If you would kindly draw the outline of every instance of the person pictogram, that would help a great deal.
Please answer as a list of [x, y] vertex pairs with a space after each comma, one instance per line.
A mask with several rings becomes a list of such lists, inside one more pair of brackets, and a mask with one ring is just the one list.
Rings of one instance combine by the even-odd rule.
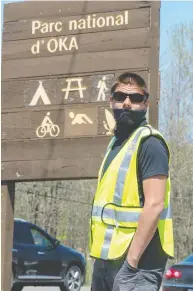
[[106, 85], [105, 79], [106, 81], [106, 76], [103, 76], [101, 80], [99, 80], [97, 87], [99, 90], [98, 94], [97, 101], [105, 101], [105, 96], [106, 98], [105, 94], [108, 89]]

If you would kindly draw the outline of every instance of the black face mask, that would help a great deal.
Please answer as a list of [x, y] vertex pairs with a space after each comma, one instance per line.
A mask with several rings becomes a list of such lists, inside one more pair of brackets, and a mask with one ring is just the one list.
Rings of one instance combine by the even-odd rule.
[[140, 110], [122, 109], [114, 109], [113, 111], [116, 122], [117, 127], [115, 133], [129, 134], [130, 133], [138, 127], [142, 122], [146, 120], [146, 110]]

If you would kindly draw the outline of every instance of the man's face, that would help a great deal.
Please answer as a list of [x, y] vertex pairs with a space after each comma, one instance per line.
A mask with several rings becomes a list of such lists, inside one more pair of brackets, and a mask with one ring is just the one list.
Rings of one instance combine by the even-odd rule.
[[[136, 85], [134, 84], [128, 84], [120, 83], [115, 90], [115, 92], [121, 92], [129, 95], [125, 95], [126, 99], [124, 100], [114, 100], [114, 99], [111, 95], [110, 102], [110, 107], [113, 109], [120, 109], [125, 108], [123, 109], [140, 110], [147, 110], [148, 105], [148, 101], [146, 101], [138, 102], [141, 100], [137, 100], [137, 94], [145, 95], [142, 89]], [[130, 94], [135, 94], [131, 97], [129, 97]], [[136, 100], [135, 98], [136, 95]]]

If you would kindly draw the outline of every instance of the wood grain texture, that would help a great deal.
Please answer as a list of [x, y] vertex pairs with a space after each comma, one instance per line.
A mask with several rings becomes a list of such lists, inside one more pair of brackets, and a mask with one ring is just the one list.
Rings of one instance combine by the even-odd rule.
[[140, 49], [135, 49], [112, 51], [92, 53], [87, 53], [72, 55], [68, 55], [53, 57], [48, 57], [33, 59], [4, 61], [2, 64], [2, 80], [14, 79], [18, 78], [27, 77], [33, 77], [37, 76], [41, 77], [47, 75], [54, 75], [67, 74], [92, 72], [112, 70], [113, 71], [123, 69], [129, 70], [142, 69], [148, 69], [149, 65], [149, 59], [150, 57], [148, 48], [142, 48]]
[[[41, 138], [50, 139], [58, 139], [62, 137], [81, 137], [101, 135], [106, 135], [105, 127], [99, 130], [99, 122], [100, 124], [100, 129], [103, 123], [107, 121], [104, 113], [105, 107], [98, 103], [94, 103], [92, 106], [89, 102], [88, 104], [77, 104], [66, 106], [58, 107], [58, 109], [54, 108], [51, 106], [46, 110], [45, 108], [37, 110], [24, 110], [2, 113], [2, 140], [36, 139], [40, 140]], [[110, 107], [106, 101], [106, 107]]]
[[159, 71], [159, 49], [160, 43], [159, 45], [160, 33], [160, 1], [153, 1], [152, 3], [151, 14], [152, 16], [151, 21], [150, 36], [151, 34], [150, 41], [150, 60], [149, 64], [150, 68], [150, 98], [149, 115], [149, 119], [151, 124], [156, 128], [158, 128], [158, 103], [159, 91], [158, 93], [159, 87], [159, 77], [158, 79]]
[[1, 103], [2, 109], [5, 108], [11, 108], [24, 106], [24, 95], [25, 81], [17, 80], [19, 81], [14, 81], [2, 82], [1, 85]]
[[[36, 107], [45, 107], [45, 104], [42, 99], [43, 94], [46, 94], [49, 100], [51, 105], [60, 105], [69, 104], [88, 103], [97, 102], [99, 93], [98, 85], [101, 80], [105, 75], [105, 82], [106, 86], [105, 95], [105, 101], [109, 101], [110, 91], [114, 78], [114, 74], [109, 74], [105, 72], [103, 74], [91, 75], [90, 76], [86, 75], [78, 76], [78, 79], [75, 78], [71, 83], [70, 88], [79, 88], [78, 80], [80, 82], [81, 88], [86, 88], [82, 92], [83, 97], [82, 99], [79, 90], [74, 91], [70, 91], [68, 95], [63, 90], [67, 88], [68, 84], [68, 78], [65, 76], [59, 78], [45, 79], [35, 80], [19, 81], [14, 81], [2, 82], [2, 109], [8, 108], [31, 107], [32, 109], [35, 107], [30, 105], [34, 97], [34, 96], [41, 86], [41, 91], [38, 96], [39, 96], [38, 101], [37, 99]], [[104, 101], [100, 98], [99, 103]]]
[[89, 1], [53, 1], [55, 2], [47, 1], [25, 1], [27, 2], [14, 3], [10, 3], [5, 5], [4, 12], [4, 21], [6, 22], [15, 21], [23, 19], [33, 19], [51, 17], [63, 17], [75, 15], [82, 15], [92, 13], [109, 12], [117, 10], [134, 9], [145, 7], [150, 7], [150, 1]]
[[1, 290], [4, 291], [11, 290], [12, 265], [12, 253], [13, 241], [14, 211], [15, 186], [15, 183], [6, 181], [1, 184], [1, 264], [2, 268], [1, 277]]
[[[125, 71], [133, 71], [145, 78], [150, 90], [150, 121], [155, 127], [157, 123], [157, 106], [159, 42], [159, 8], [160, 2], [138, 1], [114, 1], [56, 2], [27, 2], [6, 4], [5, 13], [2, 76], [3, 84], [2, 91], [3, 120], [2, 133], [2, 179], [21, 181], [29, 180], [83, 178], [96, 178], [100, 164], [110, 137], [106, 135], [106, 118], [105, 109], [110, 110], [106, 101], [96, 105], [97, 85], [103, 74], [108, 75], [108, 94], [111, 85], [116, 76]], [[129, 22], [127, 26], [122, 25], [114, 27], [105, 27], [98, 29], [76, 30], [70, 31], [68, 25], [69, 20], [81, 19], [89, 15], [106, 16], [122, 14], [125, 9], [129, 11]], [[49, 53], [43, 45], [40, 54], [32, 55], [31, 46], [39, 40], [49, 41], [53, 37], [57, 41], [65, 36], [69, 38], [75, 36], [77, 37], [78, 50], [63, 50]], [[65, 78], [85, 76], [85, 86], [89, 88], [84, 100], [78, 100], [77, 92], [72, 93], [68, 100], [64, 100], [64, 93], [61, 89], [67, 87]], [[73, 129], [69, 121], [70, 113], [79, 113], [90, 108], [92, 110], [84, 113], [93, 115], [95, 127], [91, 131], [78, 130], [72, 134]], [[60, 129], [59, 135], [53, 138], [49, 136], [39, 139], [34, 132], [49, 111], [52, 122], [59, 125]], [[33, 19], [40, 20], [44, 22], [64, 21], [64, 28], [61, 32], [38, 33], [31, 35], [31, 24]], [[52, 100], [50, 105], [45, 105], [41, 102], [30, 108], [29, 103], [38, 85], [39, 81], [43, 81], [48, 97]]]
[[[149, 47], [149, 28], [140, 28], [138, 29], [133, 29], [117, 31], [112, 31], [91, 33], [78, 35], [76, 38], [77, 41], [78, 51], [75, 47], [69, 50], [73, 35], [67, 36], [67, 39], [65, 35], [59, 37], [51, 38], [43, 38], [36, 41], [32, 39], [24, 40], [12, 41], [4, 42], [2, 54], [3, 60], [23, 59], [53, 56], [66, 55], [80, 53], [86, 53], [117, 50], [137, 48], [144, 48]], [[53, 48], [57, 47], [57, 45], [60, 41], [65, 39], [67, 51], [64, 47], [60, 52], [59, 47], [53, 54], [48, 50], [53, 42]], [[38, 54], [33, 54], [31, 51], [32, 46], [39, 41], [41, 43], [42, 39], [44, 40], [44, 44], [41, 44], [40, 53]]]
[[[11, 141], [2, 141], [2, 162], [11, 161], [28, 161], [36, 159], [39, 160], [47, 160], [68, 159], [72, 155], [73, 158], [76, 159], [80, 157], [88, 159], [92, 157], [93, 153], [97, 156], [103, 155], [103, 149], [107, 144], [110, 138], [106, 136], [101, 136], [99, 137], [87, 137], [83, 138], [79, 137], [78, 138], [56, 139], [34, 139]], [[33, 151], [35, 147], [36, 151]]]
[[[64, 135], [64, 110], [62, 109], [60, 110], [56, 110], [30, 111], [18, 112], [2, 114], [2, 139], [20, 139], [39, 138], [37, 137], [36, 133], [37, 128], [41, 125], [44, 119], [48, 112], [50, 112], [50, 116], [49, 116], [52, 122], [58, 126], [59, 126], [60, 130], [60, 131], [57, 137], [63, 137]], [[50, 134], [48, 132], [45, 137], [46, 138], [52, 138]]]
[[3, 163], [2, 179], [18, 181], [37, 180], [44, 180], [57, 179], [55, 180], [64, 179], [76, 179], [93, 178], [97, 178], [99, 168], [102, 160], [98, 158], [93, 157], [89, 159], [82, 159], [80, 158], [75, 160], [69, 157], [67, 160], [57, 159], [59, 160], [47, 160], [43, 162], [38, 160], [28, 161], [20, 162], [22, 161], [14, 162], [9, 162]]
[[[111, 25], [111, 21], [109, 26], [106, 25], [102, 27], [94, 27], [83, 29], [74, 29], [74, 25], [70, 29], [69, 23], [73, 20], [78, 21], [81, 19], [87, 18], [87, 14], [86, 16], [79, 15], [79, 16], [50, 18], [43, 19], [41, 25], [46, 22], [49, 26], [49, 22], [50, 23], [62, 22], [62, 29], [59, 28], [60, 31], [55, 30], [53, 25], [51, 31], [47, 32], [42, 31], [42, 33], [40, 29], [36, 29], [34, 33], [32, 33], [32, 24], [33, 20], [25, 20], [13, 22], [9, 22], [4, 24], [3, 35], [3, 40], [5, 41], [31, 39], [43, 38], [48, 37], [56, 37], [56, 36], [73, 34], [75, 35], [83, 33], [95, 32], [100, 31], [100, 32], [107, 31], [117, 31], [125, 29], [138, 28], [144, 28], [150, 26], [150, 8], [144, 8], [140, 9], [128, 10], [128, 23], [121, 25]], [[113, 16], [114, 18], [120, 14], [124, 16], [124, 12], [116, 11], [108, 13], [102, 13], [96, 14], [95, 18], [96, 20], [101, 17], [105, 18], [105, 19], [109, 16]], [[38, 20], [36, 17], [36, 21]]]
[[[104, 72], [100, 74], [94, 73], [91, 75], [78, 75], [77, 77], [82, 79], [81, 82], [82, 86], [86, 87], [86, 90], [83, 91], [83, 98], [80, 98], [80, 94], [79, 91], [70, 91], [68, 99], [65, 99], [65, 92], [61, 90], [67, 88], [67, 82], [68, 76], [65, 75], [57, 77], [47, 78], [44, 77], [40, 79], [34, 78], [30, 80], [20, 80], [6, 81], [2, 82], [2, 92], [1, 100], [2, 112], [10, 112], [11, 109], [18, 108], [22, 108], [31, 107], [33, 111], [33, 109], [30, 105], [34, 95], [37, 91], [40, 85], [40, 80], [42, 83], [43, 89], [46, 93], [50, 101], [51, 105], [79, 104], [84, 103], [90, 103], [98, 101], [99, 90], [98, 85], [100, 81], [105, 75], [105, 82], [107, 89], [105, 92], [105, 101], [109, 102], [110, 93], [110, 89], [115, 79], [121, 74], [126, 71], [118, 70], [112, 74], [108, 72]], [[133, 71], [139, 75], [146, 81], [147, 85], [149, 81], [149, 71]], [[36, 107], [45, 107], [43, 102], [41, 96], [37, 102]], [[72, 88], [77, 85], [77, 81], [71, 83]], [[103, 103], [102, 97], [98, 102]], [[49, 110], [49, 106], [46, 107]]]
[[[70, 139], [55, 140], [29, 141], [21, 141], [14, 144], [11, 142], [5, 142], [3, 145], [4, 157], [10, 161], [2, 161], [2, 179], [13, 180], [33, 180], [52, 179], [89, 178], [97, 178], [99, 167], [110, 138], [108, 137], [100, 137], [96, 138]], [[13, 155], [11, 151], [14, 147], [17, 154]], [[34, 146], [38, 150], [33, 150]], [[10, 153], [12, 157], [11, 159], [9, 153]]]

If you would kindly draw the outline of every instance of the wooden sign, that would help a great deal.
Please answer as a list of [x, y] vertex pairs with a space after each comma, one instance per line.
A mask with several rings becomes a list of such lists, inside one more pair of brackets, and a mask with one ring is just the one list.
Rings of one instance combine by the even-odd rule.
[[158, 65], [159, 43], [159, 9], [160, 3], [156, 1], [104, 1], [100, 2], [96, 1], [37, 1], [34, 6], [33, 1], [5, 4], [2, 56], [3, 60], [2, 65], [2, 180], [13, 181], [78, 178], [96, 178], [101, 161], [115, 125], [113, 116], [109, 107], [110, 89], [116, 77], [126, 71], [136, 72], [143, 77], [149, 86], [150, 96], [150, 105], [149, 118], [152, 125], [157, 126]]

